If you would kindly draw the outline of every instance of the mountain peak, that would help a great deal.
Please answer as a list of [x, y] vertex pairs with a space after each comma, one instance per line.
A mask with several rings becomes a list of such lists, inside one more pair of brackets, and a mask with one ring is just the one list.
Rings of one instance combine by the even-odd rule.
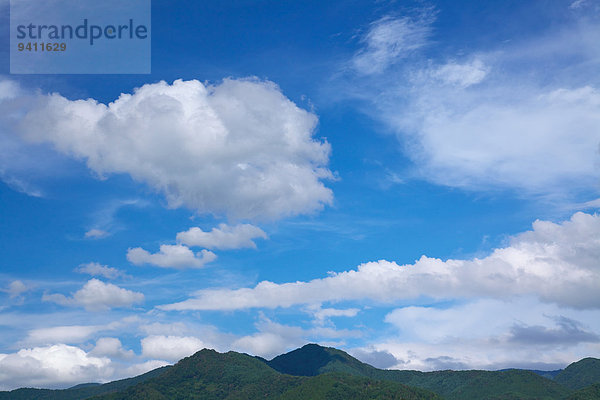
[[356, 375], [365, 375], [365, 370], [374, 368], [363, 363], [343, 351], [330, 347], [326, 347], [313, 343], [309, 343], [300, 348], [278, 356], [267, 362], [270, 367], [282, 373], [300, 376], [315, 376], [327, 372], [344, 372]]

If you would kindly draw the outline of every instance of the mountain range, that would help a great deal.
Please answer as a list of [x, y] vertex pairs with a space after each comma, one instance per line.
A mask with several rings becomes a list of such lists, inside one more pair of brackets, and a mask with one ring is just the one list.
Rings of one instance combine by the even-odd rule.
[[213, 350], [204, 349], [189, 357], [184, 358], [174, 365], [157, 369], [136, 377], [103, 384], [85, 384], [62, 390], [24, 388], [0, 393], [0, 399], [29, 400], [69, 400], [92, 399], [96, 400], [213, 399], [332, 399], [355, 400], [365, 399], [448, 400], [477, 400], [482, 399], [510, 400], [523, 399], [578, 400], [600, 399], [600, 359], [586, 358], [572, 364], [560, 371], [534, 371], [515, 369], [499, 371], [485, 371], [481, 370], [424, 372], [408, 370], [383, 370], [364, 363], [338, 349], [309, 344], [269, 360], [235, 352], [219, 353]]

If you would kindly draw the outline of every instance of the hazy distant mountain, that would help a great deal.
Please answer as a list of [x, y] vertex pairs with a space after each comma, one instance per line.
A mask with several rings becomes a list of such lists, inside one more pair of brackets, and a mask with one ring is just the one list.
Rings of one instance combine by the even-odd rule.
[[600, 399], [600, 360], [588, 358], [572, 364], [558, 374], [554, 380], [539, 375], [539, 371], [516, 370], [492, 371], [443, 371], [427, 372], [400, 370], [381, 370], [361, 362], [341, 350], [310, 344], [301, 348], [268, 360], [234, 352], [222, 353], [206, 349], [182, 360], [173, 366], [158, 369], [137, 377], [100, 385], [86, 384], [63, 390], [20, 389], [10, 392], [0, 392], [0, 400], [8, 399], [75, 400], [92, 398], [96, 400], [213, 399], [319, 399], [328, 400], [395, 399], [418, 400], [424, 399], [473, 400], [517, 400], [536, 399], [559, 400], [581, 400]]

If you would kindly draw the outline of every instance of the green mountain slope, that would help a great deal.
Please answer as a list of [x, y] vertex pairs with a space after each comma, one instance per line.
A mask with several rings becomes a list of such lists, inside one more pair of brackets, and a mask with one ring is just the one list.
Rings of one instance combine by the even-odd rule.
[[25, 388], [18, 389], [8, 392], [0, 392], [0, 400], [29, 400], [33, 399], [38, 400], [80, 400], [87, 399], [94, 396], [119, 391], [160, 375], [169, 369], [169, 366], [156, 369], [135, 377], [111, 382], [104, 384], [81, 384], [68, 389], [60, 390], [39, 389]]
[[532, 372], [523, 370], [489, 371], [471, 370], [473, 371], [438, 371], [425, 373], [416, 371], [386, 371], [389, 379], [412, 386], [424, 388], [435, 392], [450, 400], [473, 399], [561, 399], [569, 394], [570, 390], [548, 379], [542, 377]]
[[333, 348], [326, 348], [312, 343], [301, 348], [277, 357], [267, 363], [280, 372], [297, 375], [312, 376], [327, 372], [342, 372], [373, 379], [396, 382], [411, 386], [430, 390], [450, 400], [489, 399], [562, 399], [571, 392], [561, 385], [530, 371], [520, 370], [493, 371], [441, 371], [431, 372], [387, 370], [381, 370], [363, 363], [344, 352]]
[[249, 398], [259, 398], [255, 396], [271, 396], [278, 395], [292, 386], [297, 385], [296, 378], [280, 374], [259, 361], [249, 356], [233, 352], [221, 354], [213, 350], [204, 349], [190, 357], [184, 358], [163, 375], [115, 394], [99, 397], [103, 399], [177, 399], [181, 398], [200, 399], [218, 399], [227, 398], [234, 392]]
[[257, 358], [233, 352], [221, 354], [211, 350], [204, 350], [182, 360], [165, 373], [155, 378], [120, 392], [98, 397], [97, 400], [118, 400], [207, 399], [324, 399], [404, 399], [408, 400], [439, 399], [437, 395], [421, 389], [410, 388], [394, 382], [380, 382], [370, 379], [343, 374], [327, 374], [309, 378], [283, 374], [276, 371]]
[[526, 370], [480, 371], [445, 371], [425, 372], [405, 370], [381, 370], [359, 361], [343, 351], [314, 344], [310, 344], [269, 360], [233, 352], [222, 354], [212, 350], [203, 350], [180, 361], [174, 366], [161, 368], [136, 377], [104, 384], [83, 384], [64, 390], [20, 389], [9, 392], [0, 392], [0, 399], [23, 400], [70, 400], [93, 399], [97, 400], [146, 399], [272, 399], [292, 400], [297, 399], [395, 399], [418, 400], [422, 399], [473, 400], [525, 400], [529, 399], [552, 400], [577, 400], [600, 399], [600, 359], [587, 358], [572, 364], [557, 375], [555, 381]]
[[327, 373], [313, 377], [303, 378], [302, 384], [282, 394], [280, 400], [337, 400], [392, 399], [413, 400], [422, 399], [441, 400], [442, 398], [435, 394], [422, 389], [407, 387], [394, 382], [378, 381], [347, 374], [335, 373]]
[[459, 399], [464, 398], [481, 399], [485, 398], [492, 399], [563, 399], [570, 391], [560, 385], [529, 371], [517, 370], [499, 372], [477, 371], [475, 379], [470, 379], [459, 388], [447, 394], [447, 399]]
[[535, 373], [543, 377], [553, 380], [557, 375], [563, 371], [564, 370], [553, 370], [549, 371], [541, 370], [528, 370]]
[[325, 347], [315, 344], [308, 344], [300, 348], [276, 357], [270, 361], [264, 361], [274, 369], [282, 373], [300, 376], [314, 376], [328, 372], [342, 372], [360, 376], [373, 377], [379, 370], [352, 357], [348, 354], [340, 350], [333, 348]]
[[600, 383], [598, 383], [579, 390], [570, 395], [566, 400], [600, 400]]
[[584, 388], [593, 384], [600, 383], [600, 359], [592, 358], [586, 358], [571, 364], [555, 377], [554, 381], [559, 383], [567, 387], [575, 390]]

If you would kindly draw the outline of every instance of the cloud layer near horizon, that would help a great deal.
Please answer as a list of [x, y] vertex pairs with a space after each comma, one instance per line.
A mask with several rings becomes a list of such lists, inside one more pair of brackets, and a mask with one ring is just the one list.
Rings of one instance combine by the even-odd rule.
[[[67, 386], [94, 377], [108, 380], [140, 373], [191, 354], [203, 347], [246, 352], [269, 358], [311, 341], [344, 348], [363, 360], [387, 367], [425, 370], [478, 368], [493, 369], [512, 367], [554, 369], [600, 350], [600, 326], [597, 318], [600, 307], [597, 294], [600, 289], [600, 215], [576, 213], [569, 220], [559, 223], [535, 221], [532, 230], [513, 236], [505, 247], [499, 248], [486, 257], [467, 260], [442, 260], [423, 257], [413, 265], [401, 265], [386, 261], [366, 263], [355, 269], [306, 282], [275, 283], [263, 282], [253, 288], [202, 290], [192, 299], [114, 321], [107, 313], [108, 322], [91, 325], [61, 325], [30, 329], [20, 346], [29, 346], [8, 354], [0, 354], [0, 387], [12, 388], [26, 384]], [[45, 298], [66, 306], [81, 306], [91, 311], [130, 305], [144, 295], [93, 279], [71, 297], [48, 294]], [[208, 325], [198, 325], [197, 313], [189, 320], [177, 310], [235, 310], [258, 308], [254, 332], [233, 333]], [[280, 324], [265, 315], [276, 306], [301, 315], [293, 325]], [[363, 326], [372, 310], [387, 327], [373, 337]], [[414, 298], [440, 299], [441, 303], [427, 301], [430, 305], [401, 305]], [[125, 345], [116, 337], [120, 332], [137, 339]], [[322, 303], [347, 302], [343, 308], [322, 307]], [[13, 380], [25, 370], [33, 371], [30, 378]], [[347, 344], [359, 337], [362, 345], [352, 348]], [[338, 328], [343, 320], [350, 328]], [[384, 318], [379, 312], [387, 309]]]
[[576, 212], [569, 220], [559, 224], [546, 221], [536, 221], [533, 225], [533, 230], [514, 236], [507, 247], [496, 249], [487, 257], [468, 260], [450, 259], [446, 261], [423, 256], [412, 265], [401, 265], [384, 260], [362, 264], [357, 269], [332, 274], [328, 277], [303, 282], [277, 283], [262, 281], [253, 288], [229, 289], [209, 289], [197, 291], [194, 298], [178, 303], [159, 306], [164, 310], [231, 310], [262, 307], [271, 308], [351, 300], [367, 300], [386, 303], [404, 299], [415, 299], [423, 296], [436, 299], [471, 298], [477, 297], [502, 298], [513, 296], [537, 296], [541, 301], [555, 303], [567, 307], [600, 309], [600, 300], [597, 294], [600, 290], [600, 216]]

